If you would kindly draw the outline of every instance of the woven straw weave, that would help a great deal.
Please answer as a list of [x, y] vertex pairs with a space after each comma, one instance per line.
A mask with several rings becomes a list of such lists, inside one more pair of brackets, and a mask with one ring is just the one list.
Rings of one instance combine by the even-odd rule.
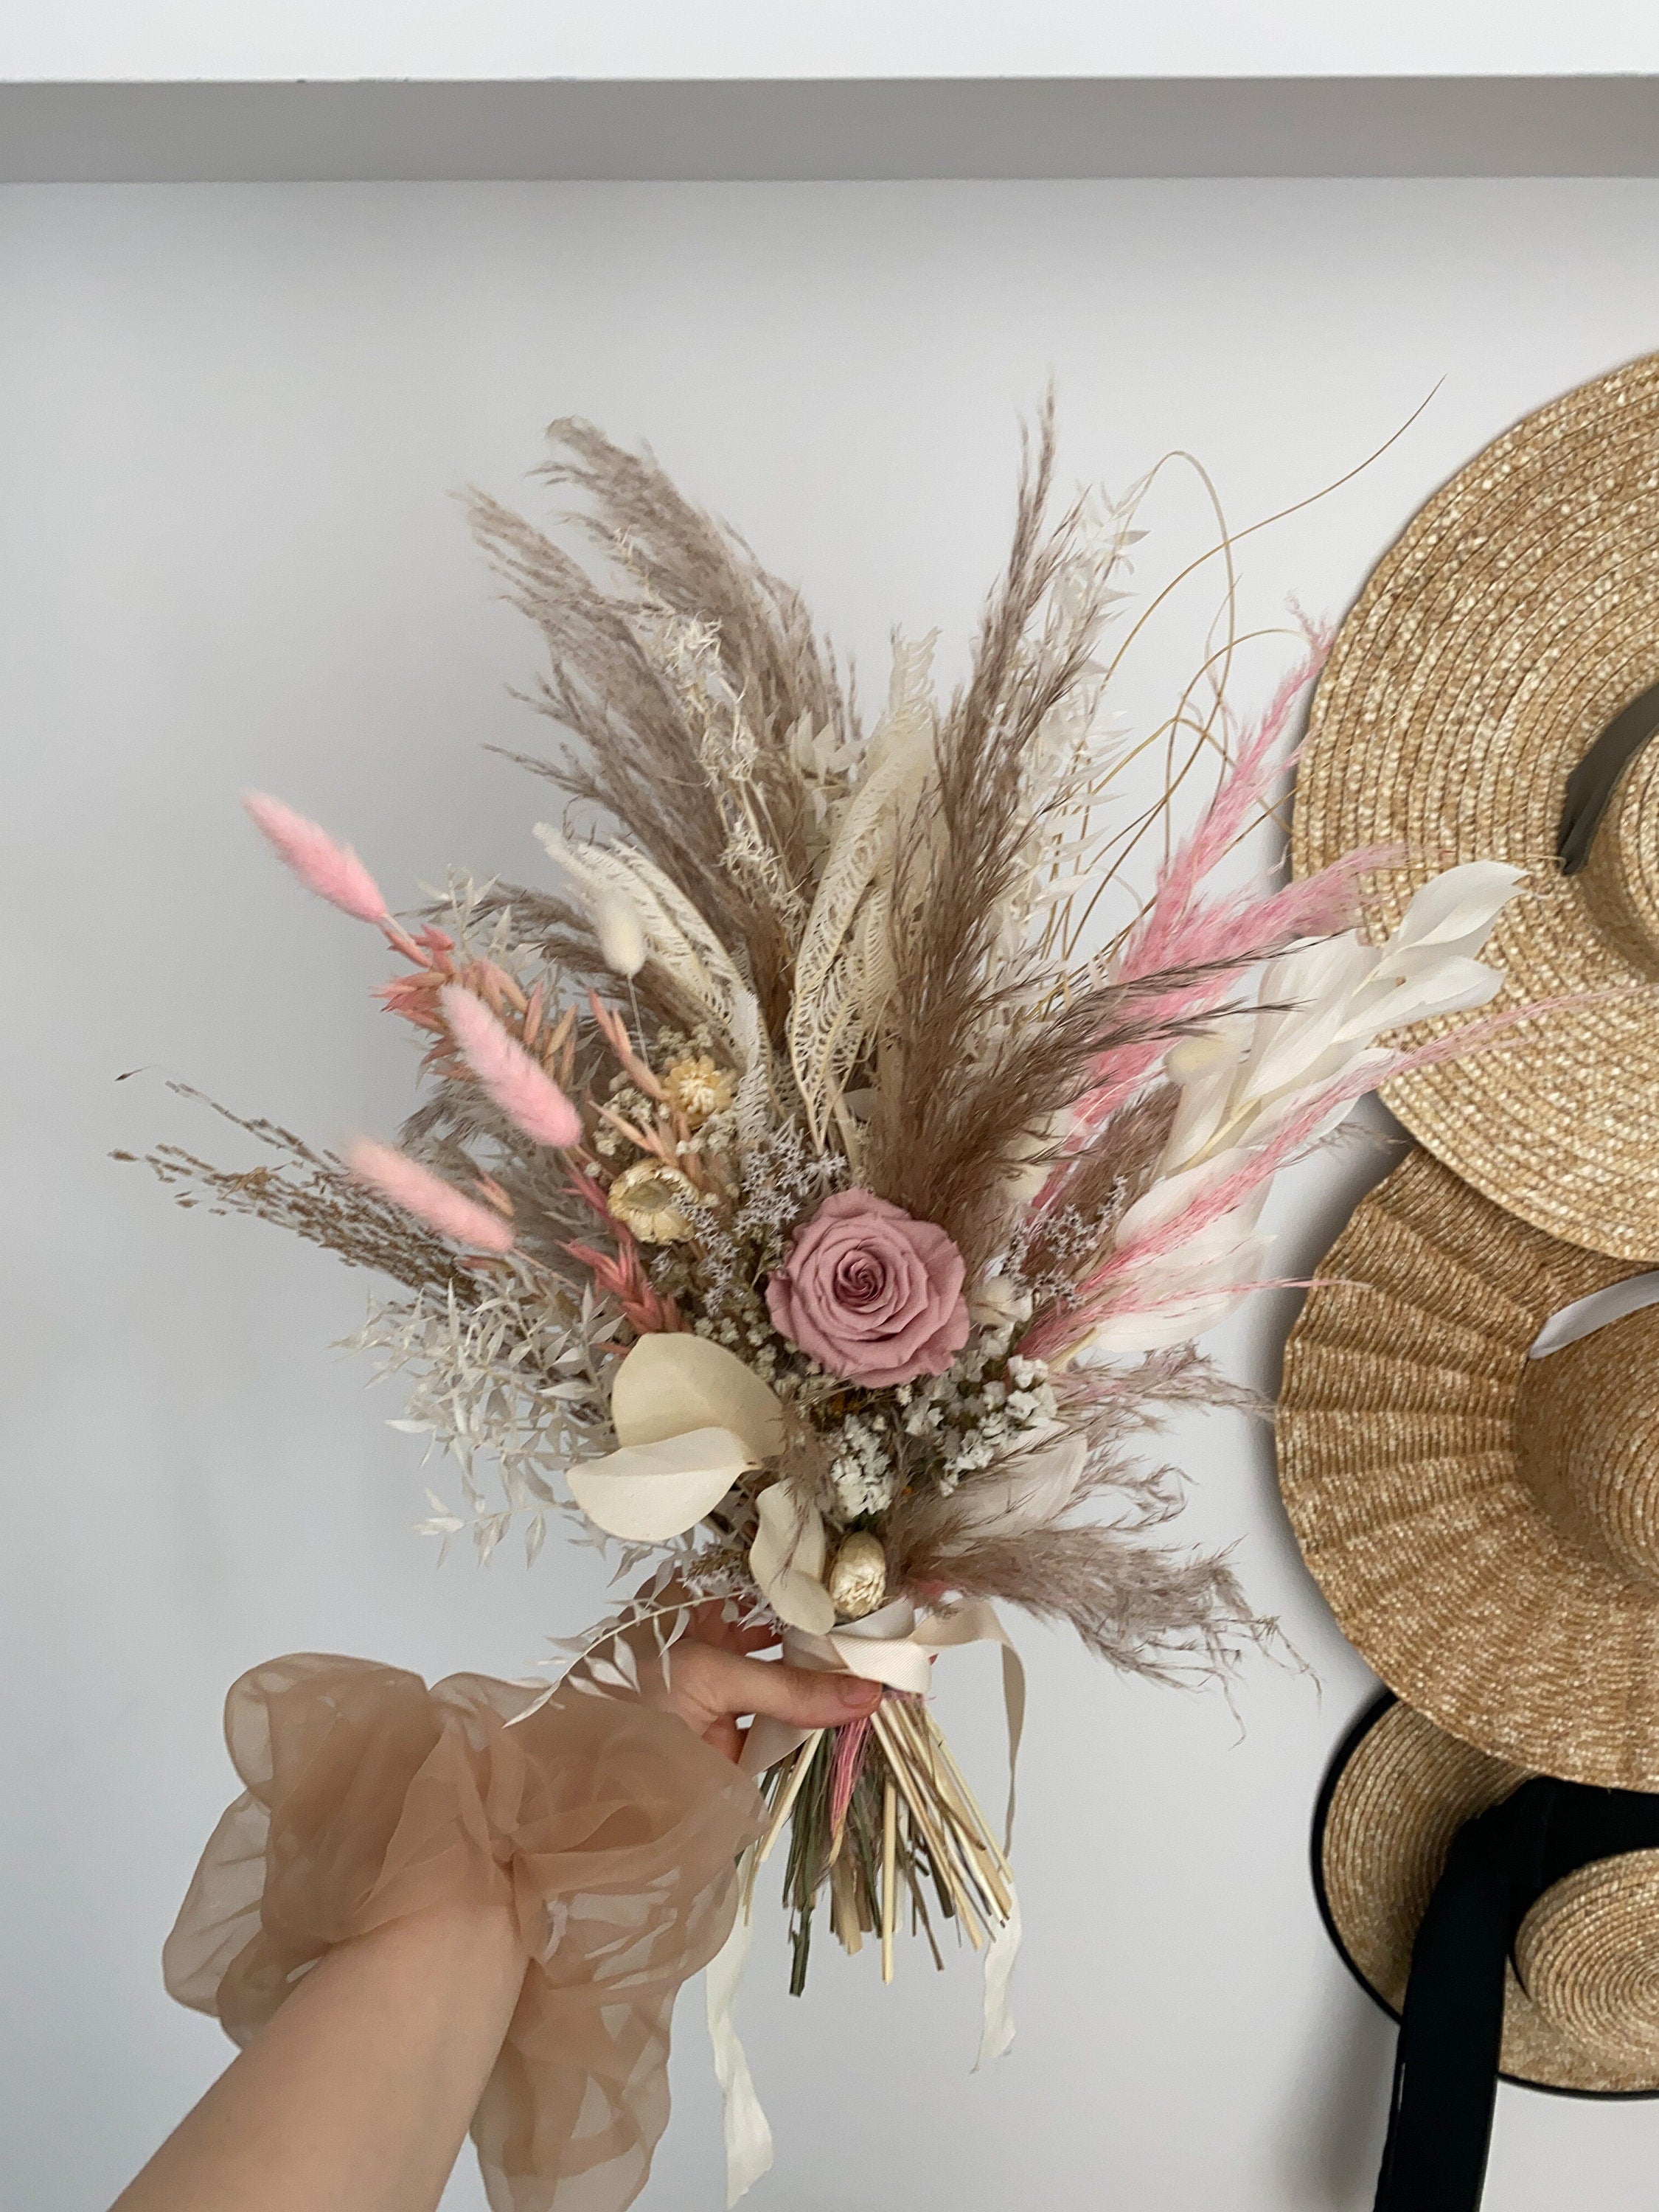
[[[1593, 1863], [1565, 1878], [1538, 1899], [1522, 1924], [1507, 1979], [1501, 2069], [1512, 2079], [1592, 2095], [1659, 2093], [1659, 1852], [1637, 1852]], [[1385, 1710], [1352, 1747], [1333, 1785], [1316, 1847], [1328, 1918], [1350, 1964], [1378, 1998], [1397, 2014], [1403, 2000], [1415, 1933], [1457, 1828], [1506, 1796], [1527, 1778], [1526, 1770], [1461, 1743], [1403, 1704]]]
[[1389, 1105], [1431, 1151], [1491, 1198], [1553, 1234], [1628, 1260], [1659, 1260], [1659, 756], [1652, 746], [1625, 777], [1583, 876], [1563, 878], [1554, 854], [1567, 775], [1614, 715], [1659, 678], [1659, 355], [1636, 362], [1530, 415], [1486, 450], [1428, 502], [1378, 566], [1344, 625], [1316, 696], [1297, 790], [1292, 846], [1296, 871], [1307, 874], [1355, 847], [1404, 845], [1410, 862], [1381, 888], [1378, 918], [1393, 926], [1418, 882], [1460, 860], [1506, 860], [1528, 871], [1529, 890], [1502, 919], [1488, 954], [1510, 979], [1499, 1007], [1584, 994], [1612, 994], [1541, 1016], [1508, 1046], [1408, 1075], [1385, 1091]]
[[1534, 1362], [1528, 1351], [1549, 1316], [1633, 1271], [1514, 1220], [1423, 1152], [1415, 1153], [1362, 1203], [1325, 1261], [1288, 1344], [1277, 1431], [1281, 1492], [1305, 1559], [1347, 1637], [1392, 1690], [1453, 1735], [1524, 1768], [1601, 1785], [1659, 1790], [1659, 1309], [1639, 1310]]

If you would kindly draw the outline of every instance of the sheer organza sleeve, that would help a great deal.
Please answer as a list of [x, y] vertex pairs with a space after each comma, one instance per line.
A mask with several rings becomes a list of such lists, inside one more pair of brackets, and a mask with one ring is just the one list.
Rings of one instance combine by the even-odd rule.
[[669, 2112], [666, 2067], [671, 2009], [678, 1986], [720, 1949], [734, 1917], [736, 1857], [760, 1830], [760, 1802], [752, 1783], [667, 1713], [567, 1688], [515, 1726], [532, 1693], [487, 1677], [453, 1676], [429, 1691], [415, 1674], [358, 1660], [301, 1654], [273, 1661], [241, 1677], [227, 1698], [226, 1739], [246, 1790], [217, 1824], [164, 1951], [166, 1986], [180, 2002], [216, 2015], [234, 2040], [245, 2045], [270, 2020], [305, 1970], [333, 1946], [443, 1900], [510, 1901], [531, 1960], [521, 1996], [472, 2130], [494, 2212], [622, 2212], [642, 2186]]

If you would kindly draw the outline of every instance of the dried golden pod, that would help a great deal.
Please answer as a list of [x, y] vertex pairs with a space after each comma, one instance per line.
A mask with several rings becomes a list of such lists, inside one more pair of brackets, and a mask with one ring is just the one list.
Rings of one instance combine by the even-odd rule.
[[611, 1184], [606, 1200], [611, 1212], [643, 1243], [661, 1244], [685, 1241], [694, 1234], [693, 1219], [698, 1196], [690, 1182], [679, 1171], [659, 1161], [647, 1158], [627, 1170]]
[[884, 1551], [878, 1537], [867, 1532], [854, 1532], [842, 1540], [828, 1576], [828, 1589], [839, 1617], [848, 1620], [860, 1620], [877, 1611], [886, 1595], [887, 1570]]

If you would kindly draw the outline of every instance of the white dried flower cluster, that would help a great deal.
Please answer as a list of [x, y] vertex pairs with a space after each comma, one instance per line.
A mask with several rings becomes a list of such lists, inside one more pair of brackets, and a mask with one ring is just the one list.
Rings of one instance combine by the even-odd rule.
[[[1034, 1217], [1014, 1238], [1003, 1272], [1034, 1304], [1074, 1302], [1076, 1279], [1084, 1272], [1086, 1262], [1105, 1241], [1127, 1194], [1121, 1178], [1118, 1178], [1099, 1208], [1085, 1212], [1074, 1206], [1057, 1207]], [[1033, 1246], [1040, 1243], [1044, 1261], [1041, 1267], [1032, 1267]]]
[[[799, 1124], [780, 1125], [742, 1155], [739, 1199], [727, 1226], [708, 1214], [699, 1222], [700, 1255], [696, 1288], [702, 1315], [694, 1324], [699, 1333], [728, 1346], [775, 1384], [791, 1375], [804, 1379], [818, 1374], [817, 1364], [790, 1351], [773, 1327], [758, 1284], [779, 1264], [799, 1224], [811, 1217], [830, 1193], [845, 1186], [848, 1163], [840, 1155], [818, 1156]], [[701, 1133], [706, 1137], [716, 1126], [713, 1120]]]
[[[655, 1104], [639, 1090], [624, 1073], [619, 1072], [608, 1085], [605, 1103], [611, 1110], [638, 1127], [649, 1128], [655, 1118]], [[639, 1156], [641, 1149], [612, 1124], [600, 1121], [594, 1139], [595, 1149], [602, 1157], [611, 1160]]]
[[939, 1487], [949, 1493], [964, 1476], [984, 1468], [1057, 1425], [1056, 1400], [1045, 1363], [1010, 1354], [1008, 1330], [986, 1330], [944, 1375], [900, 1386], [896, 1393], [907, 1436], [927, 1441], [930, 1466], [937, 1470]]
[[864, 1414], [850, 1414], [835, 1433], [838, 1448], [829, 1470], [839, 1513], [847, 1521], [880, 1512], [891, 1503], [897, 1486], [898, 1473], [892, 1438], [885, 1425]]
[[848, 1178], [848, 1162], [840, 1154], [817, 1152], [805, 1127], [793, 1121], [778, 1123], [761, 1143], [750, 1148], [744, 1160], [740, 1200], [733, 1218], [733, 1236], [754, 1247], [761, 1266], [769, 1269], [780, 1262], [795, 1228], [815, 1213], [827, 1195], [844, 1187]]

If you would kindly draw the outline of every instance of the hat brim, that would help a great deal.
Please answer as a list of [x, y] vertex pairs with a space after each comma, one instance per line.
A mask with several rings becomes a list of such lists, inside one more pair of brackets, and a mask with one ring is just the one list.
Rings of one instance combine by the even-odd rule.
[[1517, 1222], [1419, 1151], [1364, 1200], [1324, 1261], [1287, 1345], [1276, 1430], [1280, 1492], [1306, 1562], [1347, 1638], [1390, 1688], [1450, 1734], [1522, 1768], [1603, 1786], [1659, 1790], [1659, 1597], [1577, 1549], [1541, 1510], [1521, 1470], [1516, 1411], [1530, 1346], [1551, 1315], [1636, 1271]]
[[1384, 1088], [1388, 1104], [1428, 1148], [1482, 1192], [1550, 1233], [1631, 1261], [1659, 1259], [1659, 1150], [1652, 1141], [1652, 1102], [1659, 1093], [1659, 990], [1595, 927], [1579, 878], [1559, 874], [1555, 851], [1567, 775], [1608, 722], [1659, 674], [1659, 355], [1588, 384], [1517, 423], [1431, 498], [1377, 567], [1344, 624], [1313, 702], [1294, 801], [1292, 865], [1306, 875], [1359, 847], [1404, 846], [1410, 862], [1376, 887], [1377, 920], [1393, 927], [1418, 883], [1459, 860], [1505, 860], [1527, 870], [1531, 888], [1501, 918], [1486, 955], [1509, 979], [1497, 1009], [1588, 994], [1599, 995], [1532, 1019], [1505, 1047], [1416, 1072]]
[[[1335, 1755], [1318, 1800], [1312, 1832], [1312, 1874], [1320, 1912], [1334, 1945], [1362, 1987], [1395, 2020], [1403, 2003], [1413, 1939], [1454, 1835], [1463, 1823], [1507, 1796], [1528, 1778], [1527, 1770], [1462, 1743], [1386, 1692], [1364, 1711]], [[1615, 2069], [1570, 2039], [1528, 1997], [1507, 1966], [1501, 2078], [1519, 2085], [1577, 2097], [1638, 2099], [1659, 2096], [1659, 2070], [1636, 2063]]]

